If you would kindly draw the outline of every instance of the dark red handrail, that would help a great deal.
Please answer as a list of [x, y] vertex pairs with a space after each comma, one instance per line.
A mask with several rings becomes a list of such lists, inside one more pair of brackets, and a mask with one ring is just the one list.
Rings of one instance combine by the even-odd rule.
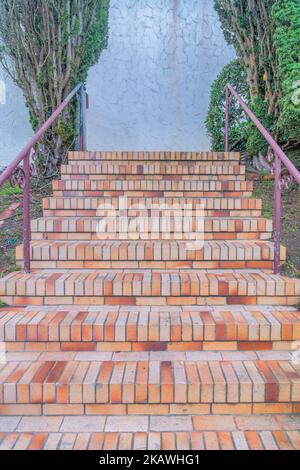
[[84, 84], [79, 83], [63, 101], [46, 122], [41, 127], [14, 160], [7, 167], [0, 176], [0, 187], [9, 179], [10, 179], [22, 161], [23, 163], [22, 174], [23, 190], [23, 239], [24, 261], [24, 269], [25, 273], [30, 273], [30, 161], [31, 151], [40, 139], [68, 105], [75, 96], [78, 95], [79, 101], [79, 143], [78, 148], [82, 151], [86, 150], [86, 134], [85, 111], [87, 104], [84, 103], [86, 94]]
[[281, 164], [283, 164], [293, 179], [300, 185], [300, 173], [268, 131], [250, 109], [234, 88], [230, 84], [226, 84], [226, 112], [225, 135], [225, 151], [229, 152], [229, 135], [230, 113], [230, 95], [232, 94], [241, 106], [263, 136], [269, 144], [270, 148], [273, 150], [275, 158], [275, 166], [274, 170], [275, 182], [275, 219], [274, 228], [275, 232], [274, 241], [274, 273], [278, 274], [280, 270], [280, 256], [281, 234], [281, 191], [282, 187], [281, 176]]

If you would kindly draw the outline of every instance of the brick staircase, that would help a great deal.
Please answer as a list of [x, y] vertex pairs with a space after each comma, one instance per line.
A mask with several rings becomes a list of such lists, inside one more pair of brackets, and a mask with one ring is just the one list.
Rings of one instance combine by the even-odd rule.
[[[295, 306], [300, 302], [300, 280], [273, 274], [272, 222], [261, 217], [262, 201], [251, 197], [254, 184], [245, 180], [245, 168], [240, 164], [238, 153], [134, 153], [74, 152], [69, 154], [69, 164], [62, 167], [61, 181], [53, 181], [53, 196], [44, 200], [44, 218], [32, 221], [31, 274], [12, 273], [0, 280], [0, 297], [9, 306], [0, 309], [0, 340], [6, 344], [7, 360], [0, 368], [0, 448], [60, 447], [78, 449], [79, 443], [97, 442], [98, 448], [202, 448], [219, 447], [278, 448], [300, 448], [300, 422], [296, 415], [300, 409], [300, 360], [294, 350], [300, 340], [300, 313]], [[188, 205], [190, 230], [198, 235], [197, 214], [200, 209], [204, 216], [204, 244], [193, 249], [187, 234], [172, 221], [166, 236], [163, 217], [171, 206], [179, 216]], [[126, 214], [130, 225], [139, 217], [139, 231], [129, 236], [122, 219]], [[81, 425], [71, 439], [67, 424], [72, 414]], [[22, 266], [22, 247], [17, 247], [17, 260]], [[1, 435], [1, 418], [5, 419], [5, 431], [13, 431]], [[285, 260], [286, 252], [282, 246], [280, 259]], [[125, 196], [129, 207], [128, 213], [123, 206]], [[104, 230], [98, 231], [104, 219]]]

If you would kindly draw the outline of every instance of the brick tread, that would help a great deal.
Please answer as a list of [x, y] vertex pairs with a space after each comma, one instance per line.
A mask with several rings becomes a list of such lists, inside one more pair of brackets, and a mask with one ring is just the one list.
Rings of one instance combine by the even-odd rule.
[[[300, 312], [293, 308], [259, 307], [248, 307], [204, 308], [172, 307], [166, 308], [152, 307], [145, 307], [138, 309], [134, 307], [107, 307], [73, 308], [68, 310], [65, 306], [55, 307], [16, 309], [0, 309], [0, 340], [7, 342], [42, 342], [59, 343], [64, 342], [67, 349], [67, 343], [117, 342], [116, 348], [122, 347], [121, 342], [135, 344], [135, 350], [166, 350], [167, 343], [180, 343], [182, 348], [192, 349], [192, 343], [196, 343], [194, 349], [201, 349], [201, 345], [196, 342], [207, 342], [207, 346], [212, 347], [215, 341], [215, 349], [223, 342], [241, 342], [240, 346], [245, 349], [250, 349], [252, 343], [254, 349], [260, 346], [256, 343], [261, 341], [264, 348], [270, 347], [270, 342], [282, 341], [287, 342], [300, 340]], [[109, 344], [112, 350], [114, 345]]]
[[253, 188], [253, 182], [249, 181], [224, 181], [209, 179], [211, 180], [197, 180], [193, 181], [189, 180], [146, 180], [142, 179], [128, 180], [69, 180], [54, 180], [52, 184], [54, 191], [73, 191], [74, 193], [81, 192], [82, 194], [89, 195], [89, 192], [122, 192], [126, 191], [133, 192], [144, 192], [145, 196], [150, 192], [159, 193], [155, 195], [161, 197], [166, 193], [173, 192], [175, 197], [181, 197], [183, 192], [195, 194], [195, 197], [203, 197], [203, 192], [216, 194], [217, 197], [229, 193], [229, 194], [244, 193], [251, 195]]
[[202, 162], [190, 164], [180, 164], [176, 163], [145, 164], [137, 163], [122, 164], [92, 163], [85, 163], [79, 164], [75, 163], [61, 166], [61, 175], [63, 180], [67, 175], [78, 176], [82, 176], [86, 179], [89, 179], [89, 176], [98, 175], [130, 175], [131, 177], [136, 175], [143, 176], [152, 176], [157, 175], [161, 177], [167, 175], [168, 177], [172, 176], [193, 175], [201, 178], [202, 175], [212, 175], [219, 176], [232, 175], [236, 176], [245, 175], [245, 167], [238, 164], [227, 163], [207, 164]]
[[[42, 233], [44, 237], [49, 237], [51, 233], [67, 233], [67, 237], [73, 234], [77, 234], [79, 240], [80, 234], [90, 234], [90, 239], [98, 239], [102, 236], [108, 239], [111, 233], [116, 239], [115, 231], [122, 233], [123, 229], [121, 219], [112, 217], [105, 217], [105, 230], [103, 234], [98, 228], [103, 217], [86, 217], [46, 217], [30, 221], [33, 239], [36, 233]], [[271, 237], [273, 228], [273, 222], [264, 218], [250, 217], [242, 217], [204, 217], [204, 227], [205, 239], [218, 236], [222, 232], [224, 235], [225, 239], [235, 238], [245, 239], [249, 236], [255, 235], [255, 239], [259, 238], [259, 233], [263, 237]], [[170, 234], [161, 233], [161, 229], [163, 222], [162, 216], [152, 217], [139, 217], [139, 222], [142, 228], [144, 226], [144, 231], [136, 234], [137, 239], [143, 237], [146, 239], [153, 239], [156, 235], [159, 240], [164, 237], [178, 239], [191, 238], [189, 232], [185, 233], [180, 225], [180, 221], [176, 221], [176, 226], [173, 218], [170, 218]], [[194, 231], [197, 227], [197, 221], [196, 217], [190, 217], [190, 222]], [[128, 216], [128, 220], [129, 227], [137, 218]], [[124, 238], [133, 237], [133, 233], [127, 234], [124, 231]], [[175, 227], [179, 232], [174, 232]]]
[[0, 280], [0, 295], [41, 296], [89, 296], [152, 297], [161, 297], [218, 296], [234, 297], [239, 296], [271, 296], [300, 296], [300, 280], [272, 274], [261, 270], [234, 270], [230, 271], [222, 270], [167, 270], [163, 271], [149, 270], [96, 270], [84, 272], [68, 270], [64, 271], [55, 270], [51, 271], [39, 271], [29, 274], [13, 273]]
[[118, 214], [122, 214], [130, 216], [150, 215], [155, 216], [156, 213], [163, 214], [167, 210], [172, 215], [189, 215], [193, 216], [201, 210], [205, 216], [220, 216], [224, 217], [239, 216], [252, 216], [256, 217], [261, 215], [262, 201], [257, 199], [247, 198], [176, 198], [144, 198], [138, 197], [134, 198], [130, 197], [122, 198], [91, 198], [87, 197], [83, 198], [59, 198], [57, 197], [45, 199], [43, 205], [43, 216], [105, 216], [110, 214], [114, 215]]
[[0, 404], [53, 404], [185, 404], [189, 404], [284, 403], [299, 402], [300, 370], [292, 361], [266, 361], [262, 360], [252, 361], [170, 361], [149, 360], [145, 361], [101, 361], [35, 361], [9, 362], [0, 370]]
[[77, 160], [86, 161], [93, 160], [121, 161], [125, 160], [126, 161], [174, 161], [178, 162], [185, 161], [183, 162], [196, 161], [226, 161], [230, 160], [235, 161], [240, 161], [240, 154], [236, 152], [127, 152], [121, 151], [123, 152], [68, 152], [69, 161]]
[[[181, 209], [198, 209], [202, 206], [204, 209], [227, 210], [261, 210], [262, 206], [262, 200], [253, 198], [201, 198], [157, 197], [148, 197], [144, 198], [138, 197], [126, 197], [127, 207], [136, 209], [143, 208], [150, 209], [154, 207]], [[115, 209], [120, 209], [120, 204], [124, 205], [124, 200], [117, 197], [113, 198], [101, 197], [87, 197], [83, 199], [79, 198], [58, 197], [44, 198], [43, 205], [43, 209], [58, 209], [62, 210], [73, 209], [97, 209], [105, 203], [105, 207], [111, 207]]]
[[[115, 241], [91, 241], [87, 242], [81, 241], [55, 241], [41, 240], [31, 242], [31, 250], [32, 260], [55, 261], [105, 261], [156, 262], [167, 261], [171, 262], [180, 261], [208, 261], [220, 262], [223, 261], [238, 261], [242, 263], [244, 261], [272, 261], [274, 258], [274, 244], [269, 241], [252, 240], [246, 241], [242, 240], [206, 241], [201, 249], [193, 250], [189, 250], [189, 245], [183, 241]], [[22, 245], [17, 250], [17, 259], [23, 259], [23, 254]], [[285, 247], [281, 248], [281, 258], [285, 260]]]

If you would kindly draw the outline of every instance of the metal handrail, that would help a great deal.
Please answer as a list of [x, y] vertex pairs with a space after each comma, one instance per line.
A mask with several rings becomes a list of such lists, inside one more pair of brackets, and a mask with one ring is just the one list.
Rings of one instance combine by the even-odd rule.
[[24, 262], [24, 269], [25, 273], [30, 273], [30, 180], [31, 168], [30, 159], [32, 150], [37, 143], [49, 128], [56, 120], [62, 112], [76, 95], [78, 95], [79, 101], [79, 113], [80, 117], [79, 122], [79, 151], [86, 151], [86, 125], [85, 121], [86, 117], [85, 110], [87, 106], [87, 99], [85, 104], [85, 98], [86, 94], [84, 84], [80, 82], [62, 102], [45, 123], [40, 128], [12, 162], [7, 167], [0, 176], [0, 188], [14, 174], [21, 162], [23, 162], [22, 175], [23, 201], [23, 240]]
[[275, 140], [247, 105], [235, 89], [228, 83], [226, 86], [226, 112], [225, 135], [225, 151], [229, 152], [229, 135], [230, 113], [230, 95], [233, 95], [260, 132], [269, 144], [274, 153], [275, 159], [274, 175], [275, 177], [275, 221], [274, 225], [275, 230], [274, 243], [274, 273], [278, 274], [280, 270], [280, 256], [281, 234], [281, 192], [282, 188], [281, 173], [281, 164], [283, 164], [288, 171], [294, 181], [295, 180], [300, 186], [300, 173]]

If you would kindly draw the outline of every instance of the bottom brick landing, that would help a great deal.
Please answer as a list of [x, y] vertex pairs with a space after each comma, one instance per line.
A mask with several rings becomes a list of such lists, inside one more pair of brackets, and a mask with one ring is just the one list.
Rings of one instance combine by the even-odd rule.
[[79, 418], [74, 416], [56, 417], [0, 417], [0, 450], [115, 450], [222, 450], [300, 450], [300, 415], [269, 415], [247, 416], [243, 415], [235, 416], [156, 416], [147, 416], [122, 417], [116, 416], [84, 416]]

